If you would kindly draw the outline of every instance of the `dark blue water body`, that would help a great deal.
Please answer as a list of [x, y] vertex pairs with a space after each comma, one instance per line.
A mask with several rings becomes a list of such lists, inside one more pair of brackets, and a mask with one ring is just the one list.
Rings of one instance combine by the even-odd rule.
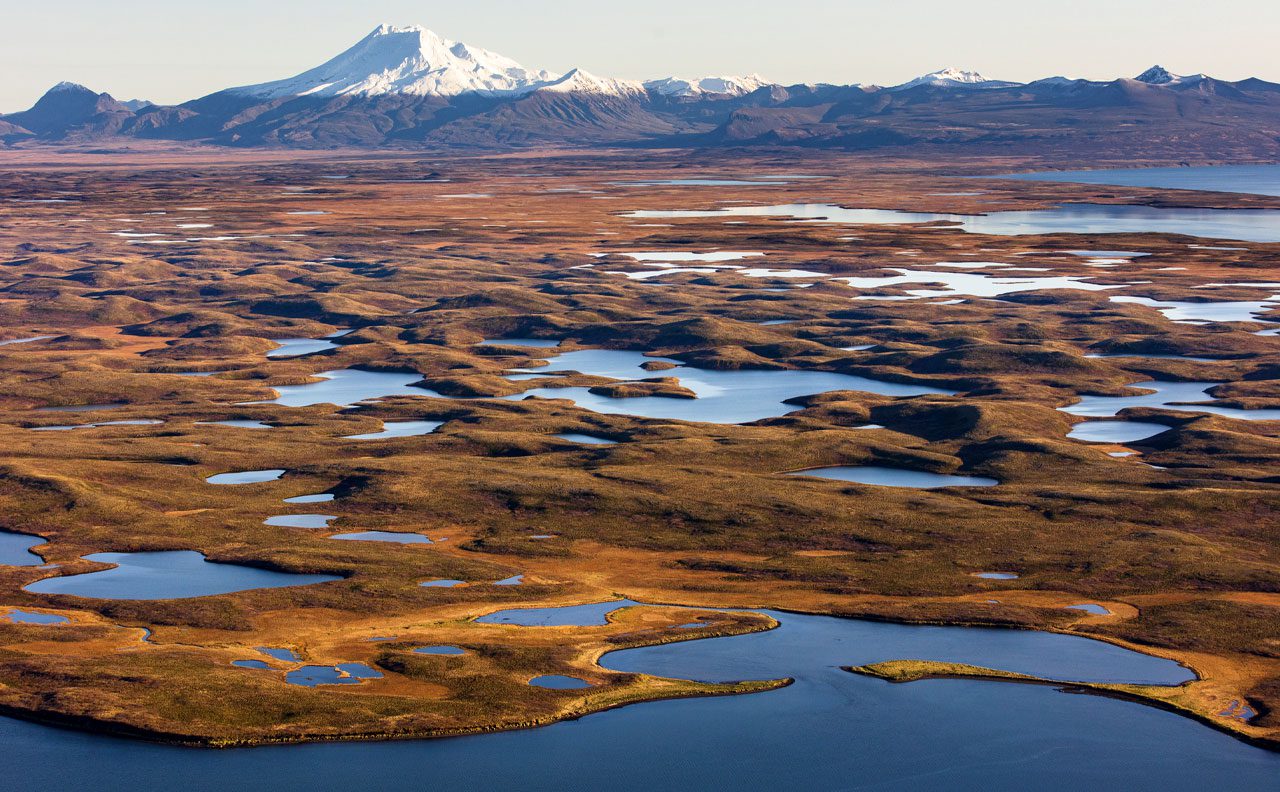
[[257, 647], [258, 651], [277, 660], [285, 662], [298, 662], [300, 659], [294, 651], [285, 648]]
[[265, 669], [269, 669], [270, 667], [265, 661], [257, 660], [234, 660], [231, 664], [237, 667], [262, 670]]
[[33, 582], [23, 589], [34, 593], [71, 595], [90, 598], [129, 600], [160, 600], [208, 596], [262, 588], [274, 588], [341, 580], [338, 576], [313, 574], [293, 574], [232, 564], [210, 562], [194, 550], [132, 553], [100, 553], [83, 556], [87, 560], [117, 565], [103, 571], [47, 578]]
[[1280, 165], [1248, 165], [1114, 169], [1045, 172], [1010, 174], [996, 177], [1030, 181], [1042, 181], [1191, 190], [1229, 192], [1276, 196], [1280, 196]]
[[46, 540], [41, 537], [5, 531], [0, 531], [0, 565], [19, 566], [38, 566], [44, 563], [41, 557], [29, 549], [45, 544]]
[[87, 782], [103, 792], [180, 787], [186, 792], [228, 789], [275, 792], [429, 788], [543, 790], [607, 789], [612, 791], [788, 789], [953, 792], [957, 790], [1034, 790], [1042, 792], [1119, 789], [1200, 792], [1227, 784], [1241, 790], [1273, 789], [1280, 772], [1280, 754], [1261, 751], [1178, 715], [1129, 702], [1057, 692], [1054, 688], [972, 680], [928, 680], [899, 686], [841, 671], [838, 666], [907, 657], [957, 661], [1065, 678], [1176, 682], [1188, 675], [1174, 664], [1082, 638], [1021, 631], [909, 626], [769, 612], [783, 624], [777, 631], [616, 652], [603, 659], [608, 668], [717, 680], [795, 677], [793, 686], [750, 696], [668, 701], [630, 706], [535, 730], [428, 741], [326, 744], [206, 751], [147, 744], [0, 719], [8, 777], [22, 778], [21, 788], [55, 792], [84, 789]]
[[1069, 204], [1042, 210], [992, 212], [984, 215], [963, 215], [891, 210], [846, 208], [830, 204], [786, 204], [770, 206], [731, 206], [710, 210], [646, 210], [630, 212], [623, 216], [633, 218], [702, 218], [777, 217], [800, 221], [857, 224], [954, 223], [964, 232], [1005, 236], [1059, 233], [1097, 234], [1106, 233], [1166, 233], [1257, 242], [1280, 242], [1280, 210], [1260, 209], [1225, 209], [1163, 208], [1135, 205]]

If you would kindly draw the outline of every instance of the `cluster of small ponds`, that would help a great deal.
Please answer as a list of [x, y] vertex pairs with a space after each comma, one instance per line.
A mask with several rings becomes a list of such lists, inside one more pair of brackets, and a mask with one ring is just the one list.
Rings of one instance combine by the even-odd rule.
[[[932, 790], [970, 786], [1083, 788], [1105, 783], [1198, 790], [1230, 778], [1233, 784], [1267, 788], [1280, 770], [1278, 759], [1168, 713], [1103, 698], [1058, 695], [1053, 689], [974, 681], [941, 680], [894, 687], [838, 668], [906, 657], [962, 662], [1061, 680], [1179, 684], [1191, 675], [1171, 662], [1077, 637], [1031, 632], [898, 625], [764, 611], [782, 624], [777, 630], [757, 634], [619, 651], [602, 658], [606, 669], [708, 681], [794, 677], [789, 687], [763, 695], [648, 704], [616, 710], [540, 730], [426, 743], [324, 745], [201, 755], [157, 745], [112, 742], [109, 763], [123, 772], [101, 774], [104, 738], [0, 720], [7, 751], [21, 757], [24, 777], [34, 786], [52, 790], [71, 766], [103, 778], [103, 788], [133, 788], [140, 767], [150, 779], [182, 777], [198, 785], [203, 771], [223, 784], [252, 784], [265, 779], [348, 788], [419, 776], [426, 767], [434, 784], [466, 786], [481, 762], [495, 786], [558, 788], [566, 755], [591, 758], [575, 765], [577, 782], [616, 789], [651, 789], [661, 784], [651, 756], [684, 756], [698, 745], [698, 761], [678, 761], [679, 774], [690, 786], [782, 786], [801, 773], [816, 786], [878, 785]], [[850, 222], [956, 222], [969, 232], [1040, 233], [1048, 231], [1172, 231], [1259, 241], [1280, 241], [1272, 212], [1068, 206], [1046, 212], [999, 212], [980, 217], [809, 207], [731, 207], [701, 216], [770, 216]], [[682, 366], [681, 383], [699, 395], [696, 401], [670, 399], [593, 401], [579, 389], [538, 389], [524, 395], [568, 396], [589, 409], [629, 414], [735, 423], [791, 411], [784, 399], [835, 389], [867, 390], [892, 395], [945, 392], [822, 372], [709, 372]], [[164, 599], [338, 579], [208, 562], [198, 552], [100, 553], [85, 558], [117, 565], [107, 571], [36, 581], [28, 590], [119, 599]], [[1138, 383], [1155, 393], [1126, 397], [1088, 397], [1065, 411], [1104, 419], [1129, 406], [1154, 406], [1254, 419], [1280, 419], [1280, 412], [1177, 405], [1206, 400], [1213, 383]], [[399, 393], [437, 395], [409, 385], [417, 376], [344, 371], [321, 383], [281, 390], [279, 404], [352, 403]], [[946, 278], [909, 269], [865, 287], [942, 282], [948, 291], [912, 290], [911, 297], [994, 296], [1053, 280], [1035, 277]], [[568, 608], [501, 611], [478, 619], [483, 623], [540, 626], [605, 624], [607, 612], [637, 603], [619, 601]], [[837, 479], [909, 486], [991, 486], [994, 480], [861, 466], [796, 473]], [[538, 377], [559, 367], [621, 379], [643, 378], [640, 354], [587, 349], [553, 358], [547, 368], [513, 374]], [[1175, 321], [1223, 321], [1260, 313], [1279, 296], [1253, 303], [1150, 303]], [[289, 685], [353, 685], [382, 675], [365, 664], [296, 667], [285, 675]], [[1099, 442], [1135, 441], [1167, 429], [1163, 424], [1089, 420], [1072, 430], [1075, 439]], [[0, 562], [34, 567], [43, 561], [29, 550], [43, 539], [0, 532]], [[328, 339], [288, 339], [270, 358], [309, 354], [335, 347]], [[385, 439], [434, 430], [433, 422], [402, 422], [354, 439]], [[211, 476], [213, 485], [276, 481], [283, 469]], [[529, 680], [534, 685], [565, 690], [589, 686], [575, 677], [548, 675]], [[63, 616], [14, 609], [8, 619], [36, 624], [66, 623]], [[1231, 701], [1222, 715], [1247, 719], [1255, 714], [1246, 703]], [[459, 646], [423, 646], [418, 654], [463, 655]], [[611, 443], [595, 436], [565, 433], [558, 438], [581, 443]], [[262, 649], [280, 662], [301, 662], [291, 651]], [[1058, 288], [1114, 288], [1067, 278]], [[1079, 251], [1102, 264], [1122, 251]], [[1099, 604], [1068, 606], [1099, 617], [1110, 613]], [[506, 339], [492, 343], [556, 346], [537, 339]], [[288, 498], [291, 503], [326, 502], [332, 494]], [[1014, 580], [1015, 572], [981, 572], [981, 579]], [[234, 661], [249, 670], [271, 668], [261, 659]], [[757, 270], [779, 277], [810, 277], [797, 271]], [[422, 586], [464, 586], [464, 580], [435, 580]], [[222, 425], [270, 428], [260, 422], [228, 421]], [[521, 757], [518, 762], [490, 762], [494, 755]], [[779, 733], [806, 735], [804, 740], [778, 740]], [[694, 178], [670, 184], [718, 184]], [[690, 406], [704, 401], [717, 407], [690, 411]], [[697, 620], [677, 627], [691, 629], [707, 626]], [[495, 584], [518, 585], [519, 574]], [[732, 412], [738, 399], [751, 407]]]

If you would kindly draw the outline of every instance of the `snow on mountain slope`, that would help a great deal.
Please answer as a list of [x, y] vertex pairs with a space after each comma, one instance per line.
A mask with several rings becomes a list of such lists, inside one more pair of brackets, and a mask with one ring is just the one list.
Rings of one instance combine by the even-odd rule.
[[653, 92], [664, 96], [685, 97], [696, 97], [710, 94], [715, 95], [741, 96], [773, 83], [758, 75], [753, 74], [744, 76], [716, 76], [691, 79], [670, 77], [644, 82], [644, 87]]
[[1136, 77], [1136, 81], [1153, 85], [1170, 86], [1176, 86], [1187, 85], [1201, 82], [1206, 78], [1204, 74], [1186, 75], [1175, 75], [1159, 65], [1155, 65]]
[[297, 96], [327, 97], [344, 96], [376, 96], [392, 94], [453, 96], [468, 93], [496, 96], [523, 94], [558, 79], [559, 75], [544, 71], [531, 70], [504, 56], [462, 43], [448, 40], [421, 26], [396, 27], [384, 24], [346, 51], [320, 66], [288, 79], [230, 89], [234, 93], [269, 99]]
[[632, 81], [598, 77], [576, 67], [559, 79], [540, 86], [537, 90], [551, 92], [614, 96], [631, 96], [642, 95], [646, 92], [642, 83]]
[[935, 87], [952, 88], [993, 87], [1011, 85], [1011, 83], [990, 80], [976, 72], [950, 67], [923, 75], [900, 85], [892, 87], [888, 90], [904, 90], [923, 85]]

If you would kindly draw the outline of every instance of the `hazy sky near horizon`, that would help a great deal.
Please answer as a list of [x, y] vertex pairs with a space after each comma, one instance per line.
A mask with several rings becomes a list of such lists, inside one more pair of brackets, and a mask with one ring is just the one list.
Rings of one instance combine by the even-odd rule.
[[777, 82], [896, 83], [948, 65], [976, 69], [988, 77], [1021, 80], [1057, 75], [1103, 79], [1134, 75], [1156, 62], [1177, 73], [1205, 72], [1228, 80], [1254, 76], [1280, 81], [1276, 36], [1280, 29], [1280, 3], [1273, 0], [968, 0], [554, 0], [361, 0], [37, 0], [3, 0], [0, 26], [0, 113], [25, 109], [56, 81], [71, 80], [124, 99], [143, 98], [162, 103], [182, 102], [223, 88], [283, 78], [316, 66], [350, 46], [382, 22], [425, 25], [445, 37], [502, 53], [528, 66], [562, 72], [576, 66], [601, 75], [636, 79], [757, 72]]

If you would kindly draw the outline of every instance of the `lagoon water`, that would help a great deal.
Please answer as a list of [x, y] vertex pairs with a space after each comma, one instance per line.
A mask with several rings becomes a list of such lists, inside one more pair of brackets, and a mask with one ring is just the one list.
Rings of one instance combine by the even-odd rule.
[[0, 530], [0, 565], [17, 566], [38, 566], [44, 563], [44, 559], [29, 549], [44, 544], [48, 541], [38, 536], [23, 534]]
[[785, 204], [769, 206], [730, 206], [709, 210], [644, 210], [625, 213], [629, 218], [697, 218], [778, 217], [797, 221], [860, 224], [951, 223], [970, 233], [1010, 236], [1029, 234], [1070, 233], [1089, 234], [1112, 233], [1166, 233], [1257, 242], [1280, 242], [1280, 210], [1260, 209], [1230, 209], [1160, 208], [1136, 205], [1067, 204], [1044, 210], [1004, 211], [980, 215], [962, 215], [875, 209], [846, 208], [830, 204]]
[[1171, 167], [1042, 172], [1011, 174], [997, 177], [1029, 181], [1043, 181], [1207, 191], [1216, 191], [1280, 196], [1280, 165], [1229, 165], [1227, 166]]
[[202, 554], [194, 551], [163, 551], [132, 553], [100, 553], [84, 556], [86, 560], [117, 565], [102, 571], [46, 578], [31, 583], [23, 589], [34, 593], [68, 595], [99, 599], [138, 600], [161, 600], [208, 596], [257, 589], [303, 585], [340, 580], [338, 576], [315, 574], [293, 574], [233, 564], [208, 562]]
[[970, 680], [933, 680], [897, 685], [844, 672], [838, 666], [909, 657], [965, 662], [1065, 679], [1178, 683], [1188, 674], [1175, 664], [1083, 638], [1025, 631], [909, 626], [770, 612], [783, 626], [770, 632], [614, 652], [602, 660], [608, 668], [711, 680], [796, 678], [790, 687], [761, 694], [638, 704], [539, 729], [429, 741], [320, 744], [209, 751], [142, 743], [0, 718], [7, 769], [43, 792], [76, 791], [87, 776], [104, 792], [181, 786], [186, 792], [238, 789], [253, 792], [325, 792], [350, 789], [495, 788], [559, 791], [569, 786], [634, 792], [787, 788], [800, 776], [811, 789], [949, 792], [964, 789], [1033, 789], [1045, 792], [1117, 789], [1199, 792], [1228, 782], [1239, 789], [1270, 789], [1280, 771], [1280, 755], [1254, 748], [1178, 715], [1124, 701], [1061, 693], [1054, 688]]

